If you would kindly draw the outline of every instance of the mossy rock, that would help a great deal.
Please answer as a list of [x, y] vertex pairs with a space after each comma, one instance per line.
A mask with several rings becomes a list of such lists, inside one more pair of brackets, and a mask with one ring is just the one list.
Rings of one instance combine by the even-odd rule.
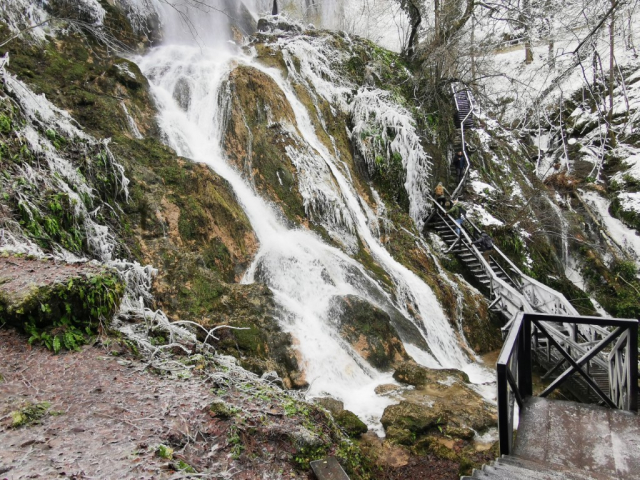
[[288, 219], [297, 224], [304, 222], [306, 212], [303, 199], [298, 189], [298, 182], [296, 169], [290, 160], [286, 149], [295, 145], [295, 138], [288, 130], [287, 125], [296, 125], [295, 115], [285, 95], [273, 79], [253, 67], [239, 66], [229, 74], [228, 87], [231, 93], [230, 102], [227, 108], [226, 126], [223, 141], [228, 157], [261, 192], [276, 202]]
[[345, 431], [350, 437], [356, 438], [360, 436], [368, 431], [367, 425], [363, 422], [352, 412], [348, 410], [344, 410], [338, 414], [334, 417], [336, 421]]
[[408, 430], [415, 434], [423, 433], [440, 425], [446, 425], [447, 421], [446, 413], [441, 409], [430, 408], [426, 405], [405, 401], [401, 401], [400, 403], [387, 407], [384, 412], [381, 421], [389, 437], [389, 432], [388, 428], [393, 427], [393, 429]]
[[[304, 376], [299, 369], [297, 354], [293, 347], [292, 337], [289, 333], [283, 332], [275, 316], [276, 309], [271, 291], [266, 286], [259, 284], [249, 285], [227, 285], [225, 293], [210, 304], [211, 312], [208, 316], [196, 320], [208, 329], [217, 326], [230, 326], [234, 329], [223, 328], [214, 333], [218, 339], [213, 343], [218, 351], [237, 357], [243, 367], [259, 375], [271, 371], [276, 371], [287, 388], [301, 388], [307, 386]], [[200, 337], [204, 338], [204, 333], [199, 333]]]
[[223, 400], [217, 399], [212, 402], [209, 406], [209, 414], [218, 418], [223, 419], [228, 419], [233, 417], [237, 413], [238, 409], [229, 404]]

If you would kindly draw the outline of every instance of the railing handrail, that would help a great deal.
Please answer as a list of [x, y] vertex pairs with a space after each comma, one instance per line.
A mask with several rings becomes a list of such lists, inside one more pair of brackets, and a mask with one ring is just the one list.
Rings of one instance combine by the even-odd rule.
[[[596, 358], [596, 353], [613, 344], [613, 349], [607, 357], [611, 365], [615, 357], [622, 358], [620, 351], [623, 345], [625, 357], [624, 372], [617, 371], [612, 374], [609, 367], [609, 378], [624, 380], [624, 384], [610, 384], [610, 389], [605, 398], [607, 404], [633, 411], [638, 411], [638, 335], [639, 321], [635, 319], [607, 318], [602, 317], [561, 315], [524, 312], [517, 315], [507, 336], [497, 361], [498, 425], [500, 440], [500, 453], [504, 455], [511, 453], [513, 430], [513, 413], [511, 391], [514, 398], [522, 408], [524, 400], [532, 395], [532, 378], [531, 373], [532, 351], [532, 329], [536, 328], [551, 335], [556, 336], [551, 330], [551, 323], [586, 325], [594, 325], [600, 327], [614, 327], [619, 330], [607, 331], [608, 335], [600, 341], [597, 350], [576, 349], [582, 358], [578, 361], [569, 359], [570, 367], [561, 375], [541, 394], [545, 396], [571, 375], [577, 373], [583, 376], [598, 394], [598, 387], [581, 367]], [[563, 357], [569, 354], [565, 351], [561, 351]], [[575, 341], [569, 348], [576, 348]], [[515, 364], [516, 371], [511, 371]]]

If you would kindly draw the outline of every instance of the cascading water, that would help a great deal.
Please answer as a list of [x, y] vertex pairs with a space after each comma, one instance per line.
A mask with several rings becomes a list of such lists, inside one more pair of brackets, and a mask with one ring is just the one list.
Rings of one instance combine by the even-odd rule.
[[[202, 37], [185, 45], [185, 35], [179, 35], [176, 42], [168, 35], [164, 44], [136, 61], [148, 79], [159, 110], [159, 122], [167, 142], [180, 155], [208, 165], [231, 184], [259, 239], [260, 249], [244, 278], [244, 282], [262, 281], [270, 287], [279, 306], [281, 327], [296, 339], [309, 387], [308, 396], [329, 394], [344, 401], [344, 405], [381, 432], [379, 417], [391, 400], [374, 394], [376, 385], [393, 382], [391, 374], [378, 372], [370, 366], [340, 337], [331, 314], [335, 299], [354, 294], [388, 311], [395, 311], [414, 324], [431, 351], [425, 351], [405, 342], [406, 351], [418, 362], [433, 368], [450, 367], [466, 370], [474, 380], [483, 382], [491, 378], [467, 357], [459, 345], [456, 335], [431, 289], [415, 274], [395, 261], [371, 231], [371, 212], [366, 212], [349, 178], [339, 167], [340, 161], [318, 138], [308, 112], [296, 96], [292, 87], [279, 71], [265, 67], [238, 50], [233, 51], [217, 40], [202, 45]], [[225, 109], [221, 104], [228, 100], [224, 86], [229, 74], [237, 64], [249, 65], [270, 76], [284, 93], [295, 114], [295, 125], [286, 126], [306, 147], [287, 151], [295, 166], [304, 159], [306, 170], [326, 171], [327, 184], [317, 189], [307, 189], [310, 196], [319, 191], [330, 198], [340, 213], [339, 223], [349, 227], [394, 282], [394, 292], [388, 292], [369, 275], [365, 268], [341, 250], [324, 243], [310, 231], [289, 228], [269, 203], [257, 195], [251, 183], [227, 163], [221, 143]], [[163, 19], [169, 33], [181, 23], [173, 12], [165, 11]], [[189, 101], [180, 104], [173, 98], [177, 87], [184, 90], [185, 81], [188, 85]]]
[[546, 198], [549, 204], [558, 218], [560, 225], [560, 238], [562, 250], [562, 261], [564, 266], [567, 267], [569, 259], [568, 232], [569, 225], [562, 212], [559, 206], [549, 198]]

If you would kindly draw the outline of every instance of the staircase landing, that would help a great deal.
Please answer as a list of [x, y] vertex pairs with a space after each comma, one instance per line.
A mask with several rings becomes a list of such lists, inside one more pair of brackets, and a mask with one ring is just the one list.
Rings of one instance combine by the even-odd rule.
[[640, 416], [632, 413], [592, 405], [530, 397], [521, 412], [514, 454], [500, 458], [492, 465], [474, 472], [473, 476], [464, 478], [510, 479], [586, 479], [600, 480], [611, 479], [628, 480], [640, 478]]

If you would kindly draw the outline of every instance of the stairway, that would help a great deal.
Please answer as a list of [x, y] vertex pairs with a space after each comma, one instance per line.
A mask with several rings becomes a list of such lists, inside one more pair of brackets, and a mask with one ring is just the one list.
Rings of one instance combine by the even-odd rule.
[[454, 93], [454, 97], [457, 110], [455, 121], [456, 128], [461, 128], [462, 125], [465, 129], [474, 127], [474, 120], [471, 114], [473, 108], [472, 103], [467, 90], [462, 90]]
[[[478, 286], [485, 291], [490, 290], [490, 285], [491, 281], [479, 257], [479, 252], [471, 246], [464, 236], [460, 238], [456, 235], [455, 231], [458, 227], [456, 223], [451, 221], [450, 217], [445, 216], [439, 209], [435, 214], [432, 220], [432, 226], [445, 243], [452, 253], [454, 253], [469, 272], [474, 278]], [[516, 289], [520, 288], [512, 278], [510, 278], [493, 256], [490, 257], [489, 265], [497, 277], [501, 279]], [[457, 243], [451, 250], [451, 248], [457, 241]]]
[[467, 164], [463, 177], [458, 184], [451, 195], [452, 200], [457, 198], [461, 193], [465, 183], [471, 163], [466, 150], [465, 130], [474, 127], [474, 119], [473, 115], [474, 107], [471, 95], [468, 90], [457, 90], [455, 83], [452, 88], [456, 110], [456, 115], [454, 119], [455, 126], [458, 130], [453, 140], [454, 152], [463, 152]]
[[526, 479], [557, 480], [565, 479], [574, 480], [637, 479], [640, 468], [640, 457], [637, 452], [640, 447], [640, 417], [634, 413], [586, 404], [529, 396], [520, 412], [520, 419], [513, 454], [504, 456], [461, 479], [484, 479], [509, 480]]
[[[543, 371], [549, 371], [555, 367], [558, 363], [564, 360], [566, 367], [567, 363], [563, 356], [554, 348], [548, 349], [548, 341], [545, 337], [535, 342], [532, 348], [532, 352], [535, 363], [542, 367]], [[568, 391], [579, 401], [595, 404], [605, 404], [602, 400], [589, 386], [582, 376], [576, 374], [569, 378], [566, 382], [564, 386], [565, 391]], [[610, 384], [608, 370], [594, 362], [591, 362], [588, 369], [589, 375], [595, 382], [602, 391], [606, 393], [610, 391]], [[547, 378], [543, 377], [543, 380], [553, 381], [562, 372], [562, 368]]]

